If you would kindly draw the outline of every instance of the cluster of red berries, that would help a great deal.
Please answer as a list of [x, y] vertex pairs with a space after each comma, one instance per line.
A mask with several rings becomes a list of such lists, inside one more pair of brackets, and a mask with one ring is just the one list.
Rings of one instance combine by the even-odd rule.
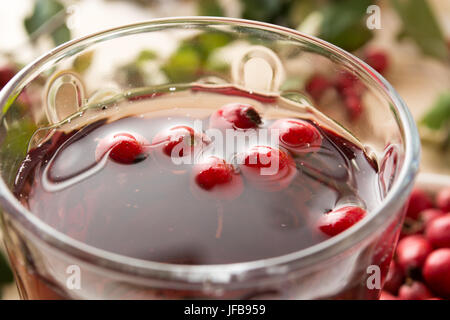
[[[355, 120], [360, 116], [363, 110], [362, 103], [362, 95], [364, 91], [364, 85], [360, 82], [356, 76], [346, 70], [335, 77], [331, 79], [323, 74], [316, 74], [311, 77], [305, 87], [306, 90], [314, 100], [318, 101], [327, 90], [331, 88], [335, 88], [342, 100], [348, 112], [350, 119]], [[387, 70], [389, 63], [388, 58], [385, 52], [380, 50], [371, 50], [366, 52], [363, 58], [365, 62], [382, 75]]]
[[[297, 168], [292, 156], [316, 151], [322, 146], [322, 136], [318, 129], [311, 123], [300, 119], [280, 119], [270, 125], [269, 130], [276, 130], [279, 138], [279, 147], [267, 145], [258, 145], [250, 147], [239, 156], [243, 160], [237, 165], [232, 164], [223, 159], [213, 155], [205, 156], [192, 169], [191, 190], [195, 196], [212, 199], [229, 200], [236, 199], [244, 190], [244, 180], [255, 189], [267, 192], [274, 192], [282, 190], [288, 187], [297, 174]], [[143, 137], [134, 133], [117, 133], [101, 139], [96, 150], [96, 158], [98, 162], [107, 154], [113, 161], [123, 164], [130, 164], [138, 162], [150, 155], [159, 162], [165, 161], [165, 165], [170, 165], [174, 157], [178, 158], [190, 155], [210, 142], [205, 133], [200, 133], [187, 126], [176, 126], [160, 132], [154, 137], [151, 144]], [[212, 114], [209, 120], [210, 127], [222, 130], [258, 130], [262, 124], [262, 120], [257, 110], [252, 105], [233, 103], [222, 107]], [[359, 207], [347, 206], [326, 213], [317, 221], [317, 228], [326, 235], [333, 236], [347, 229], [365, 216], [365, 211]]]
[[[275, 191], [283, 189], [289, 185], [296, 172], [295, 164], [290, 152], [309, 152], [320, 148], [322, 138], [317, 128], [308, 122], [296, 119], [285, 119], [274, 122], [270, 129], [278, 129], [281, 149], [267, 145], [259, 145], [251, 147], [242, 155], [243, 161], [240, 172], [225, 160], [212, 155], [204, 157], [202, 161], [194, 166], [193, 170], [194, 180], [199, 188], [210, 193], [214, 193], [220, 198], [231, 198], [230, 192], [225, 192], [225, 189], [233, 189], [232, 198], [237, 197], [242, 189], [241, 173], [246, 177], [249, 183], [260, 189], [267, 191]], [[175, 157], [183, 157], [189, 155], [209, 142], [209, 138], [203, 133], [195, 132], [193, 128], [186, 126], [175, 126], [159, 132], [153, 139], [151, 144], [143, 137], [134, 133], [117, 133], [100, 140], [96, 150], [96, 158], [98, 162], [107, 152], [111, 159], [119, 163], [126, 164], [134, 163], [143, 159], [151, 153], [159, 160], [171, 161]], [[210, 127], [222, 130], [256, 130], [262, 123], [261, 117], [253, 106], [245, 104], [233, 103], [224, 106], [212, 114], [210, 118]], [[274, 163], [275, 172], [264, 175], [263, 170], [271, 168]]]
[[414, 189], [410, 197], [408, 205], [405, 224], [401, 234], [401, 238], [398, 244], [395, 255], [390, 267], [380, 299], [389, 300], [395, 299], [408, 300], [441, 299], [450, 299], [450, 186], [439, 191], [434, 200], [424, 191], [418, 188]]

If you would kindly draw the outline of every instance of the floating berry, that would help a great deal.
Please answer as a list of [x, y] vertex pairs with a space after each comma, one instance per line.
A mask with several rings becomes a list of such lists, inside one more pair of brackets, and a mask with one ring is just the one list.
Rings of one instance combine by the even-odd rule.
[[223, 106], [218, 110], [211, 115], [210, 120], [210, 127], [214, 128], [223, 129], [242, 129], [244, 130], [257, 128], [262, 122], [261, 118], [259, 114], [255, 108], [251, 105], [247, 104], [236, 103], [232, 103]]
[[450, 298], [450, 248], [442, 248], [434, 251], [430, 254], [426, 260], [424, 265], [422, 274], [425, 281], [429, 288], [434, 292], [440, 296], [444, 297], [448, 299]]
[[208, 196], [212, 196], [217, 199], [221, 199], [230, 200], [238, 197], [243, 192], [243, 184], [241, 176], [237, 173], [235, 171], [232, 165], [227, 163], [223, 159], [213, 156], [209, 156], [193, 168], [193, 175], [195, 183], [192, 187], [194, 192], [197, 194], [207, 194]]
[[431, 253], [432, 249], [431, 243], [423, 236], [421, 235], [412, 235], [404, 238], [399, 241], [396, 251], [396, 256], [398, 265], [401, 269], [404, 274], [410, 276], [416, 271], [421, 268], [427, 256]]
[[450, 186], [439, 191], [436, 198], [436, 203], [438, 207], [439, 208], [443, 211], [445, 212], [449, 212], [450, 214]]
[[374, 69], [381, 74], [383, 74], [387, 69], [389, 65], [389, 61], [386, 52], [385, 52], [381, 50], [371, 50], [367, 52], [366, 52], [364, 61], [371, 66]]
[[295, 152], [313, 152], [320, 148], [322, 141], [321, 135], [318, 129], [312, 124], [306, 121], [297, 119], [282, 119], [275, 122], [271, 125], [271, 130], [279, 130], [279, 139], [283, 147]]
[[395, 261], [392, 260], [390, 264], [389, 270], [384, 284], [383, 289], [393, 294], [397, 294], [400, 287], [403, 283], [404, 279], [404, 275], [402, 271]]
[[414, 188], [411, 193], [408, 203], [407, 207], [407, 211], [406, 215], [411, 218], [413, 219], [417, 219], [420, 213], [420, 212], [433, 207], [433, 205], [431, 199], [423, 190], [416, 188]]
[[340, 233], [349, 228], [366, 216], [366, 211], [360, 207], [354, 206], [346, 206], [338, 209], [333, 210], [325, 214], [320, 217], [317, 224], [319, 229], [324, 233], [329, 236], [334, 236]]
[[241, 166], [242, 173], [249, 182], [256, 188], [265, 191], [279, 191], [289, 186], [289, 185], [294, 178], [297, 172], [295, 163], [290, 155], [279, 149], [268, 146], [254, 146], [247, 151], [243, 156], [243, 163]]
[[145, 158], [144, 149], [143, 145], [147, 143], [145, 139], [137, 134], [125, 133], [116, 133], [101, 139], [96, 149], [95, 157], [98, 162], [105, 154], [109, 152], [109, 157], [113, 160], [119, 163], [125, 164], [129, 164], [137, 162]]
[[434, 219], [428, 223], [425, 230], [425, 234], [433, 246], [439, 248], [450, 248], [450, 213], [449, 213]]
[[319, 100], [322, 96], [325, 91], [332, 86], [331, 82], [329, 81], [327, 77], [324, 76], [319, 74], [315, 74], [310, 78], [305, 87], [306, 91], [312, 96], [315, 101]]
[[202, 134], [198, 134], [192, 128], [188, 126], [181, 125], [169, 128], [160, 132], [154, 137], [152, 141], [152, 145], [157, 149], [161, 149], [163, 154], [169, 157], [173, 157], [178, 158], [186, 156], [192, 153], [194, 149], [198, 147], [203, 146], [204, 143], [208, 143], [207, 137]]
[[[152, 141], [152, 145], [161, 145], [164, 154], [170, 157], [182, 157], [190, 153], [193, 148], [195, 142], [194, 137], [194, 130], [187, 126], [175, 126], [157, 134]], [[175, 146], [180, 146], [174, 151]]]
[[425, 300], [433, 297], [433, 295], [429, 289], [422, 283], [417, 281], [412, 281], [401, 286], [399, 290], [399, 295], [398, 295], [401, 300]]

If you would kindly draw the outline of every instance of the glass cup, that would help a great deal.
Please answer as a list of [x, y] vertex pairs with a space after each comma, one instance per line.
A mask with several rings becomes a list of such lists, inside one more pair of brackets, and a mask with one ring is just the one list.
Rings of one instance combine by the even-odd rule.
[[[377, 299], [391, 259], [405, 212], [404, 207], [418, 168], [420, 147], [418, 135], [414, 122], [405, 104], [387, 81], [369, 66], [350, 54], [326, 42], [287, 28], [258, 22], [235, 19], [188, 17], [158, 20], [119, 27], [71, 41], [56, 48], [22, 69], [1, 91], [0, 160], [1, 172], [0, 195], [3, 208], [2, 225], [6, 245], [21, 297], [25, 299], [168, 299], [196, 298], [247, 299]], [[120, 255], [87, 245], [62, 234], [39, 219], [14, 197], [12, 189], [16, 175], [29, 147], [36, 143], [36, 130], [54, 124], [83, 109], [86, 104], [100, 105], [114, 94], [126, 91], [128, 97], [135, 97], [137, 92], [149, 93], [181, 83], [235, 84], [250, 90], [255, 88], [279, 94], [290, 99], [313, 103], [315, 107], [350, 131], [377, 156], [380, 167], [379, 185], [384, 194], [380, 205], [362, 221], [338, 235], [308, 248], [290, 254], [257, 261], [218, 265], [178, 265], [141, 260]], [[362, 104], [357, 118], [346, 109], [338, 92], [331, 90], [318, 99], [307, 94], [307, 79], [316, 74], [326, 74], [331, 77], [357, 82]]]

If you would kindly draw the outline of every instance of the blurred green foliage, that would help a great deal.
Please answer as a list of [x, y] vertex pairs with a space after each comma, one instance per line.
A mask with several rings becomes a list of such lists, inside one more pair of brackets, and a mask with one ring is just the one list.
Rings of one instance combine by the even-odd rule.
[[231, 34], [223, 32], [206, 32], [192, 38], [184, 40], [178, 48], [169, 58], [162, 68], [169, 79], [173, 82], [184, 82], [194, 80], [199, 74], [214, 71], [215, 67], [222, 70], [224, 66], [214, 63], [209, 59], [215, 50], [228, 44], [233, 40], [233, 36]]
[[403, 29], [401, 32], [401, 38], [409, 37], [416, 43], [423, 53], [440, 59], [448, 59], [449, 55], [447, 44], [442, 31], [431, 9], [426, 0], [391, 0], [393, 6], [402, 20], [403, 25]]
[[224, 11], [218, 0], [198, 0], [197, 5], [197, 11], [199, 15], [204, 16], [224, 16]]
[[431, 107], [429, 111], [425, 114], [421, 121], [422, 124], [433, 130], [438, 130], [450, 125], [450, 91], [448, 91], [443, 93], [439, 96]]
[[65, 22], [65, 8], [63, 4], [56, 0], [36, 0], [34, 6], [32, 14], [24, 20], [24, 25], [27, 32], [30, 35], [32, 42], [42, 35], [49, 33], [55, 45], [58, 45], [68, 41], [71, 39], [71, 34]]
[[366, 23], [367, 14], [366, 13], [367, 7], [371, 5], [373, 1], [371, 0], [344, 0], [333, 2], [323, 8], [323, 18], [319, 36], [323, 39], [332, 43], [348, 51], [353, 51], [361, 47], [372, 38], [373, 32], [367, 28]]

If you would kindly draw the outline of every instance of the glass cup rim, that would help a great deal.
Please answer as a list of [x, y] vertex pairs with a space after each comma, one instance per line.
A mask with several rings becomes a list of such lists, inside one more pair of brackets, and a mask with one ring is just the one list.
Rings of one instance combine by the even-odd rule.
[[208, 281], [212, 283], [226, 283], [237, 282], [258, 276], [271, 274], [308, 266], [340, 254], [364, 239], [380, 226], [382, 222], [403, 207], [403, 202], [397, 199], [405, 198], [412, 185], [419, 166], [420, 144], [418, 132], [409, 109], [395, 90], [379, 73], [362, 61], [351, 54], [325, 41], [289, 28], [262, 22], [234, 18], [186, 16], [156, 19], [115, 27], [72, 40], [57, 47], [31, 62], [17, 73], [0, 92], [0, 107], [15, 99], [14, 95], [21, 91], [26, 81], [32, 79], [38, 74], [36, 70], [54, 62], [65, 53], [78, 47], [83, 49], [97, 42], [107, 41], [112, 36], [118, 37], [128, 35], [130, 31], [138, 32], [148, 32], [166, 27], [185, 24], [196, 25], [217, 25], [240, 26], [269, 31], [288, 36], [292, 40], [309, 42], [337, 55], [344, 59], [374, 82], [378, 87], [393, 103], [399, 128], [402, 134], [405, 148], [405, 159], [398, 177], [387, 195], [376, 209], [367, 217], [354, 226], [334, 237], [307, 248], [285, 255], [258, 260], [227, 264], [205, 265], [181, 265], [149, 261], [129, 257], [97, 248], [73, 239], [49, 226], [35, 216], [16, 199], [1, 177], [0, 182], [0, 200], [4, 210], [24, 227], [27, 232], [37, 239], [42, 241], [52, 248], [76, 259], [90, 264], [132, 276], [169, 279], [199, 284]]

